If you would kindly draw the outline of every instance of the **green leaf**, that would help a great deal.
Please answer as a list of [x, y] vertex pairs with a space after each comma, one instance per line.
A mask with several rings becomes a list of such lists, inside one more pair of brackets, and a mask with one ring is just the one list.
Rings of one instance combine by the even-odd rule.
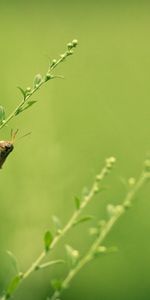
[[[62, 287], [62, 280], [60, 279], [53, 279], [52, 281], [51, 279], [51, 284], [54, 290], [57, 291], [60, 291]], [[58, 296], [59, 296], [59, 292], [58, 292]]]
[[22, 279], [21, 275], [18, 275], [14, 277], [10, 283], [7, 289], [6, 293], [6, 297], [9, 298], [11, 294], [15, 291], [18, 286], [21, 279]]
[[107, 212], [110, 218], [111, 217], [114, 215], [116, 211], [116, 207], [112, 204], [108, 204], [106, 208], [107, 210]]
[[18, 86], [18, 88], [21, 92], [23, 96], [24, 100], [26, 97], [26, 91], [22, 89], [22, 88]]
[[24, 106], [20, 108], [16, 111], [16, 115], [17, 115], [30, 107], [38, 101], [33, 100], [31, 101], [32, 100], [29, 101], [23, 105]]
[[52, 220], [57, 230], [61, 230], [62, 228], [62, 224], [59, 218], [55, 215], [53, 215], [52, 218]]
[[118, 247], [114, 246], [109, 247], [107, 249], [107, 253], [114, 253], [118, 252]]
[[118, 248], [116, 247], [111, 247], [99, 246], [96, 251], [94, 257], [96, 258], [103, 254], [106, 254], [113, 253], [118, 251]]
[[23, 109], [24, 110], [28, 108], [37, 102], [36, 100], [32, 100], [28, 101], [26, 105]]
[[48, 251], [53, 240], [53, 237], [50, 231], [47, 231], [44, 236], [44, 241], [45, 249], [46, 253]]
[[78, 225], [79, 224], [90, 220], [94, 218], [93, 216], [89, 215], [85, 216], [84, 216], [79, 219], [78, 220], [74, 222], [74, 226]]
[[99, 246], [97, 249], [97, 253], [102, 254], [107, 252], [107, 248], [104, 246]]
[[0, 123], [2, 123], [5, 119], [5, 111], [3, 106], [0, 106]]
[[65, 261], [60, 259], [59, 260], [55, 260], [48, 262], [42, 264], [36, 267], [36, 271], [37, 270], [49, 267], [55, 264], [58, 264], [65, 263]]
[[36, 88], [37, 88], [41, 82], [42, 81], [42, 77], [41, 74], [37, 74], [34, 79], [33, 85], [35, 89]]
[[67, 254], [68, 257], [72, 265], [76, 265], [74, 264], [78, 261], [79, 257], [79, 253], [78, 250], [73, 249], [70, 245], [65, 245], [66, 250]]
[[9, 256], [11, 260], [11, 262], [17, 274], [18, 272], [19, 274], [19, 265], [17, 259], [14, 254], [10, 251], [7, 251], [7, 253]]
[[78, 210], [80, 207], [80, 199], [77, 197], [75, 197], [74, 202], [75, 200], [76, 209]]

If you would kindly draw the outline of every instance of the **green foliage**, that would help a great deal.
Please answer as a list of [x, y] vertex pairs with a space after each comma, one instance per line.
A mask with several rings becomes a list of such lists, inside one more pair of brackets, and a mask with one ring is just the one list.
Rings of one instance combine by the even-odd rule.
[[7, 253], [9, 256], [11, 260], [11, 262], [13, 266], [16, 273], [18, 274], [20, 270], [18, 261], [16, 257], [11, 251], [7, 251]]
[[33, 88], [37, 88], [40, 84], [42, 82], [42, 78], [41, 74], [37, 74], [34, 79], [33, 86]]
[[8, 287], [6, 291], [6, 299], [9, 299], [14, 292], [18, 286], [18, 285], [20, 282], [22, 278], [22, 274], [18, 274], [20, 275], [15, 276], [12, 280], [8, 286]]
[[22, 94], [23, 96], [24, 101], [26, 97], [26, 91], [22, 89], [24, 88], [19, 87], [18, 88]]
[[41, 264], [36, 266], [35, 268], [36, 272], [38, 270], [47, 268], [53, 266], [51, 265], [61, 264], [65, 262], [66, 261], [62, 260], [58, 259], [60, 260], [54, 260]]
[[5, 120], [5, 111], [3, 106], [0, 106], [0, 124], [2, 124]]
[[66, 250], [69, 261], [71, 264], [71, 266], [74, 266], [77, 262], [79, 258], [79, 251], [75, 249], [74, 249], [69, 245], [65, 245]]
[[80, 199], [77, 197], [74, 198], [76, 209], [78, 210], [80, 207]]
[[53, 59], [52, 63], [50, 65], [47, 73], [42, 78], [41, 74], [37, 74], [34, 79], [32, 88], [28, 87], [25, 89], [21, 88], [23, 87], [18, 87], [23, 97], [23, 99], [20, 103], [9, 116], [5, 119], [5, 112], [3, 107], [1, 105], [0, 108], [0, 129], [4, 127], [8, 122], [22, 112], [29, 108], [34, 104], [37, 102], [35, 101], [31, 101], [30, 98], [39, 88], [49, 80], [51, 79], [58, 78], [62, 78], [62, 76], [55, 75], [52, 73], [55, 68], [61, 63], [69, 56], [73, 54], [73, 49], [76, 48], [77, 44], [78, 44], [77, 40], [73, 40], [72, 43], [69, 43], [70, 46], [67, 45], [67, 51], [60, 55], [61, 56], [57, 59]]
[[80, 218], [74, 222], [74, 226], [78, 225], [78, 224], [92, 220], [94, 217], [90, 215], [85, 215], [87, 216], [84, 216]]
[[62, 228], [62, 224], [59, 218], [55, 215], [53, 215], [52, 218], [52, 220], [56, 229], [56, 232], [60, 232]]
[[[130, 207], [136, 195], [144, 184], [147, 182], [150, 177], [150, 161], [148, 157], [144, 164], [144, 169], [137, 180], [131, 176], [128, 181], [128, 186], [127, 193], [121, 204], [116, 205], [112, 204], [107, 205], [106, 209], [108, 216], [106, 220], [99, 220], [94, 226], [89, 228], [89, 232], [93, 236], [93, 240], [90, 246], [85, 253], [81, 256], [79, 251], [68, 244], [64, 245], [67, 253], [67, 258], [70, 264], [70, 267], [64, 279], [52, 279], [51, 282], [54, 292], [52, 296], [48, 300], [59, 300], [62, 293], [70, 284], [73, 279], [86, 264], [103, 254], [107, 254], [115, 251], [115, 247], [107, 247], [103, 245], [105, 239], [118, 220]], [[90, 215], [83, 215], [82, 213], [93, 199], [97, 193], [103, 190], [102, 181], [110, 174], [113, 169], [116, 159], [116, 158], [112, 156], [106, 159], [104, 166], [101, 171], [97, 174], [91, 187], [86, 190], [81, 200], [77, 197], [74, 198], [75, 204], [75, 210], [67, 223], [63, 226], [60, 220], [57, 216], [51, 216], [56, 230], [54, 235], [49, 230], [45, 232], [43, 250], [37, 258], [25, 272], [21, 273], [18, 266], [18, 261], [12, 252], [8, 251], [7, 252], [17, 275], [13, 277], [8, 286], [4, 295], [0, 299], [5, 300], [11, 298], [21, 282], [27, 278], [35, 271], [47, 268], [51, 266], [64, 263], [64, 259], [55, 259], [44, 262], [43, 261], [65, 235], [75, 226], [92, 219], [94, 222], [94, 217]], [[6, 119], [4, 107], [0, 106], [0, 129], [9, 123], [8, 122], [19, 114], [32, 107], [37, 101], [31, 100], [31, 96], [38, 90], [48, 81], [55, 78], [62, 78], [62, 76], [56, 75], [53, 74], [54, 69], [61, 63], [66, 60], [67, 57], [73, 54], [74, 49], [78, 43], [75, 39], [72, 42], [67, 44], [67, 50], [57, 59], [53, 59], [50, 63], [47, 73], [42, 77], [40, 73], [36, 75], [33, 82], [33, 87], [28, 87], [24, 89], [22, 87], [18, 87], [23, 98], [20, 103]]]
[[53, 237], [50, 231], [47, 231], [44, 236], [44, 244], [46, 253], [48, 250], [49, 252], [49, 249], [53, 239]]

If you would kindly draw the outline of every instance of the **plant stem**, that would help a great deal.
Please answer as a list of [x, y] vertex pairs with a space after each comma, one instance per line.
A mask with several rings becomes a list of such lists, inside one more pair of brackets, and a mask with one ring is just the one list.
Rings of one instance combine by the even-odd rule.
[[149, 178], [150, 174], [145, 172], [142, 172], [141, 176], [137, 182], [133, 187], [127, 194], [121, 205], [116, 206], [116, 208], [115, 212], [106, 223], [100, 231], [98, 236], [90, 248], [84, 256], [84, 257], [80, 259], [76, 266], [72, 269], [71, 269], [66, 277], [61, 284], [61, 288], [60, 290], [56, 290], [50, 299], [51, 300], [58, 300], [64, 289], [66, 289], [72, 280], [85, 265], [93, 259], [97, 251], [99, 246], [101, 246], [104, 240], [107, 236], [112, 228], [120, 217], [125, 213], [127, 206], [131, 205], [131, 203], [136, 194], [141, 188], [145, 183], [148, 178]]
[[8, 122], [16, 116], [17, 116], [18, 112], [22, 110], [26, 103], [27, 105], [28, 101], [35, 92], [44, 84], [49, 80], [55, 78], [60, 77], [62, 76], [54, 76], [52, 75], [52, 71], [62, 62], [69, 56], [73, 54], [73, 53], [72, 49], [76, 47], [78, 42], [76, 41], [78, 40], [73, 40], [72, 42], [72, 46], [69, 48], [67, 50], [64, 54], [62, 54], [58, 60], [53, 60], [51, 65], [50, 66], [46, 75], [41, 80], [37, 85], [38, 86], [33, 87], [31, 91], [29, 92], [26, 91], [26, 94], [23, 100], [22, 99], [19, 105], [17, 105], [17, 106], [8, 117], [4, 120], [3, 121], [0, 125], [0, 129], [1, 129], [8, 124]]
[[[49, 251], [53, 250], [53, 249], [63, 236], [73, 227], [79, 216], [80, 216], [84, 209], [93, 198], [97, 191], [95, 188], [96, 186], [97, 181], [95, 181], [92, 186], [90, 191], [89, 191], [88, 195], [84, 196], [84, 198], [79, 209], [74, 212], [72, 216], [68, 222], [60, 232], [60, 234], [56, 235], [53, 240], [50, 246]], [[24, 274], [23, 278], [25, 278], [29, 276], [29, 274], [33, 272], [38, 265], [44, 258], [47, 254], [47, 252], [43, 251], [37, 259], [32, 265]], [[107, 167], [107, 161], [106, 164], [98, 176], [103, 180], [106, 175], [108, 170]]]
[[91, 201], [97, 192], [100, 191], [101, 187], [99, 187], [99, 186], [101, 182], [110, 171], [112, 168], [114, 163], [115, 163], [115, 157], [111, 157], [107, 159], [106, 160], [105, 164], [101, 171], [96, 177], [94, 182], [88, 194], [84, 196], [84, 197], [78, 210], [75, 211], [72, 216], [68, 222], [60, 232], [54, 238], [49, 248], [49, 251], [42, 251], [42, 252], [39, 256], [25, 272], [21, 274], [21, 278], [18, 282], [15, 289], [12, 294], [7, 295], [7, 291], [6, 294], [0, 300], [3, 300], [10, 299], [15, 290], [17, 289], [24, 279], [25, 279], [36, 270], [38, 270], [38, 266], [40, 265], [43, 260], [51, 250], [53, 250], [56, 245], [62, 238], [75, 224], [81, 214], [85, 208]]

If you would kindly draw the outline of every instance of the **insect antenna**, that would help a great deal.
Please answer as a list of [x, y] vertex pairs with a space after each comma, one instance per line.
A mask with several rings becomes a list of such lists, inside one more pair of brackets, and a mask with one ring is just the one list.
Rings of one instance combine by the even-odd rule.
[[13, 145], [14, 143], [16, 138], [17, 132], [18, 134], [19, 129], [18, 129], [15, 131], [14, 132], [12, 128], [11, 130], [11, 141]]

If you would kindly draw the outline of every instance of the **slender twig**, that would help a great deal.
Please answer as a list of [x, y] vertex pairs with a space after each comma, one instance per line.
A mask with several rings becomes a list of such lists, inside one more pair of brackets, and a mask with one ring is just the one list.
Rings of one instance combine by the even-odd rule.
[[39, 73], [35, 78], [36, 81], [37, 79], [37, 84], [35, 80], [35, 83], [32, 89], [31, 88], [27, 88], [25, 91], [21, 88], [19, 88], [23, 94], [23, 100], [21, 100], [21, 101], [8, 117], [0, 122], [0, 129], [1, 129], [12, 119], [25, 109], [27, 108], [27, 104], [29, 104], [29, 101], [32, 95], [40, 89], [42, 85], [43, 85], [48, 81], [55, 78], [62, 78], [62, 76], [54, 76], [52, 73], [53, 70], [69, 56], [73, 54], [73, 48], [75, 48], [77, 46], [78, 42], [77, 40], [73, 40], [72, 42], [67, 44], [67, 49], [65, 53], [59, 56], [61, 57], [57, 60], [56, 59], [52, 60], [52, 61], [45, 76], [42, 79], [42, 77]]
[[[71, 269], [64, 280], [62, 281], [60, 289], [56, 290], [50, 299], [50, 300], [54, 300], [61, 299], [59, 298], [62, 293], [69, 285], [72, 280], [85, 265], [93, 259], [100, 248], [100, 247], [112, 228], [118, 220], [125, 212], [130, 206], [132, 201], [137, 193], [145, 183], [150, 176], [150, 171], [148, 171], [148, 172], [144, 170], [139, 178], [139, 179], [132, 188], [127, 194], [121, 205], [117, 205], [113, 211], [112, 215], [109, 219], [99, 231], [99, 233], [96, 239], [93, 243], [89, 250], [87, 252], [78, 262], [75, 266], [75, 267]], [[149, 165], [150, 167], [150, 163], [149, 161]]]
[[[98, 181], [100, 181], [101, 182], [108, 173], [110, 168], [115, 161], [115, 159], [114, 157], [110, 157], [110, 158], [106, 160], [106, 164], [105, 165], [101, 171], [100, 174], [97, 175], [92, 187], [91, 188], [89, 192], [86, 196], [84, 196], [83, 200], [79, 209], [75, 211], [70, 219], [64, 227], [54, 238], [50, 246], [49, 251], [51, 251], [62, 238], [75, 224], [81, 214], [86, 206], [91, 202], [96, 193], [100, 190], [100, 187], [98, 185]], [[23, 278], [25, 278], [29, 276], [35, 269], [38, 264], [41, 263], [41, 262], [47, 254], [45, 251], [43, 251], [38, 258], [26, 272], [24, 273]]]
[[107, 159], [106, 160], [105, 164], [101, 171], [96, 177], [94, 182], [88, 194], [84, 196], [82, 201], [80, 205], [73, 214], [72, 216], [65, 226], [60, 230], [59, 231], [54, 238], [48, 250], [48, 251], [43, 250], [41, 254], [39, 256], [25, 272], [20, 274], [20, 280], [18, 280], [16, 285], [15, 288], [12, 293], [7, 293], [7, 289], [6, 288], [6, 293], [0, 300], [3, 300], [10, 299], [13, 294], [22, 282], [25, 279], [31, 275], [34, 271], [38, 270], [38, 269], [40, 265], [43, 260], [47, 255], [57, 244], [62, 238], [78, 221], [81, 214], [85, 208], [92, 200], [96, 193], [97, 194], [101, 189], [101, 183], [102, 181], [105, 177], [111, 170], [115, 161], [115, 157], [111, 157]]

